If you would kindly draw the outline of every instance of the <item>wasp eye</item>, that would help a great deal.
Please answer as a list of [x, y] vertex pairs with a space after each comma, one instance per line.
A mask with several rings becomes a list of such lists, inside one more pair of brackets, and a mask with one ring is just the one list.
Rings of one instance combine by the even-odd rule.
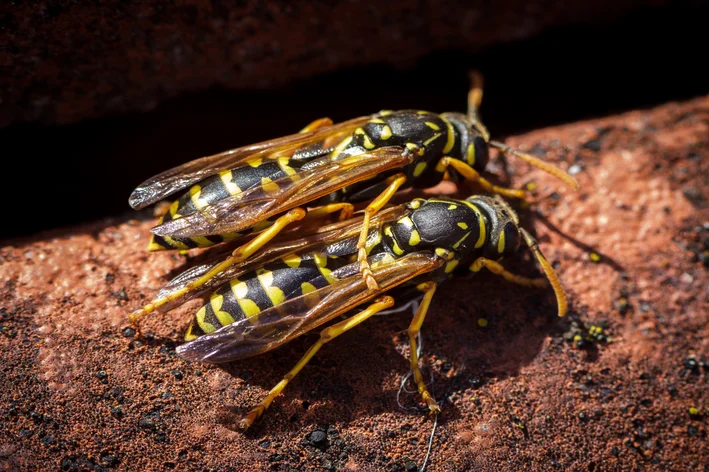
[[474, 163], [468, 163], [477, 169], [485, 169], [489, 160], [489, 147], [487, 142], [480, 136], [476, 136], [473, 140], [474, 152], [475, 154]]

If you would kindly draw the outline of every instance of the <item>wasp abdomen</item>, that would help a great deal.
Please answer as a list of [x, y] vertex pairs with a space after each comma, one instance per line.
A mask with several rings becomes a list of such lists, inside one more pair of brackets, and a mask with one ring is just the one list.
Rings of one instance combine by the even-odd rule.
[[336, 278], [332, 275], [332, 271], [345, 265], [349, 262], [338, 257], [316, 254], [303, 257], [292, 255], [231, 280], [213, 293], [209, 301], [198, 310], [185, 336], [185, 340], [190, 341], [204, 334], [213, 332], [221, 327], [246, 319], [251, 319], [255, 322], [262, 311], [281, 304], [286, 301], [317, 290], [334, 282]]
[[[211, 204], [241, 193], [256, 186], [262, 186], [267, 192], [270, 188], [277, 190], [277, 180], [293, 175], [295, 171], [287, 157], [270, 160], [257, 159], [237, 168], [222, 171], [215, 175], [208, 177], [192, 187], [170, 206], [169, 210], [161, 219], [158, 224], [191, 214]], [[264, 221], [259, 225], [238, 233], [230, 233], [190, 238], [173, 238], [154, 235], [151, 239], [149, 246], [149, 251], [155, 251], [167, 249], [186, 249], [200, 247], [207, 247], [223, 242], [230, 241], [256, 230], [260, 230], [269, 225], [271, 221]]]

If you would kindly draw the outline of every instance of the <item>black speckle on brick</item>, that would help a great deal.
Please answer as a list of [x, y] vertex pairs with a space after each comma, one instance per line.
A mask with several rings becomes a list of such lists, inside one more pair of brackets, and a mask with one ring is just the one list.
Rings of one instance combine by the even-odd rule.
[[309, 438], [312, 443], [317, 446], [324, 446], [327, 440], [327, 436], [325, 432], [321, 430], [315, 430], [310, 434]]
[[144, 429], [151, 430], [156, 430], [157, 426], [155, 422], [151, 417], [147, 416], [141, 419], [139, 423], [139, 426]]
[[127, 327], [122, 330], [122, 334], [123, 336], [128, 338], [132, 338], [136, 333], [135, 329], [131, 327]]
[[182, 372], [178, 370], [173, 370], [172, 373], [173, 376], [179, 381], [183, 379], [184, 377]]
[[121, 406], [117, 406], [111, 409], [111, 415], [116, 418], [119, 419], [120, 419], [125, 415]]
[[602, 144], [601, 140], [597, 138], [598, 139], [593, 139], [586, 142], [582, 144], [582, 148], [590, 150], [594, 152], [597, 152], [601, 150]]

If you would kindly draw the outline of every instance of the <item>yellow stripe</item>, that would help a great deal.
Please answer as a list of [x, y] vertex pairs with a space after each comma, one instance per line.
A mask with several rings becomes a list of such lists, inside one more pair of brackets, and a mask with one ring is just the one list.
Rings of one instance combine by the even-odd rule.
[[482, 214], [478, 208], [473, 204], [465, 200], [461, 200], [464, 203], [475, 212], [478, 217], [480, 235], [478, 240], [474, 248], [478, 248], [483, 245], [486, 239], [486, 226], [484, 218]]
[[219, 294], [215, 293], [210, 297], [210, 304], [215, 315], [223, 327], [231, 324], [235, 321], [233, 317], [227, 312], [221, 310], [223, 303], [223, 296]]
[[386, 125], [382, 128], [380, 135], [381, 140], [387, 140], [391, 138], [393, 134], [391, 129], [390, 126]]
[[415, 246], [420, 243], [421, 240], [419, 232], [416, 230], [412, 230], [410, 235], [409, 244], [411, 246]]
[[379, 118], [374, 118], [370, 120], [369, 123], [384, 124], [386, 122]]
[[404, 254], [404, 252], [398, 244], [396, 240], [393, 239], [392, 242], [393, 243], [392, 248], [395, 254], [400, 256]]
[[468, 232], [464, 234], [464, 236], [455, 243], [452, 246], [453, 249], [458, 249], [458, 248], [462, 243], [470, 234], [470, 232]]
[[397, 221], [397, 224], [400, 224], [408, 228], [412, 228], [414, 226], [412, 221], [410, 217], [406, 216], [401, 218]]
[[260, 283], [270, 300], [273, 306], [277, 306], [281, 304], [285, 301], [285, 293], [278, 287], [273, 285], [273, 272], [263, 269], [257, 269], [257, 277]]
[[425, 141], [423, 142], [424, 146], [428, 146], [433, 142], [439, 138], [441, 137], [441, 133], [438, 133], [433, 136]]
[[457, 226], [464, 230], [467, 230], [468, 228], [468, 227], [467, 223], [463, 222], [459, 222], [458, 221]]
[[215, 243], [211, 241], [207, 238], [203, 236], [196, 236], [191, 238], [190, 239], [199, 247], [209, 247], [215, 244]]
[[297, 268], [299, 267], [301, 263], [301, 259], [298, 255], [294, 254], [293, 254], [285, 256], [282, 260], [283, 262], [291, 268]]
[[350, 136], [346, 138], [334, 149], [330, 159], [334, 159], [338, 157], [341, 153], [351, 142], [353, 138], [354, 137]]
[[191, 200], [196, 208], [200, 210], [207, 206], [208, 204], [207, 202], [200, 198], [201, 194], [201, 188], [199, 185], [195, 185], [190, 188], [189, 192]]
[[261, 185], [264, 191], [268, 193], [275, 193], [279, 191], [280, 187], [268, 177], [262, 177], [261, 181]]
[[263, 158], [258, 158], [256, 159], [255, 159], [247, 161], [248, 165], [252, 167], [256, 168], [262, 165], [263, 163]]
[[440, 129], [440, 127], [436, 124], [432, 122], [428, 122], [428, 121], [424, 124], [435, 131], [439, 131]]
[[277, 162], [282, 171], [288, 175], [291, 176], [295, 175], [296, 173], [295, 169], [294, 169], [289, 165], [291, 160], [287, 157], [278, 157]]
[[457, 265], [458, 265], [459, 261], [458, 259], [455, 259], [451, 261], [447, 263], [446, 263], [444, 271], [447, 273], [449, 273], [453, 271]]
[[197, 323], [200, 327], [205, 333], [210, 333], [216, 331], [216, 328], [211, 324], [204, 321], [206, 314], [206, 306], [202, 306], [198, 311], [195, 317]]
[[261, 311], [256, 304], [256, 303], [249, 299], [245, 298], [248, 292], [248, 288], [245, 282], [240, 281], [237, 279], [233, 279], [230, 283], [231, 289], [240, 307], [246, 316], [250, 318], [256, 315]]
[[172, 247], [178, 249], [190, 249], [186, 244], [182, 243], [182, 242], [167, 236], [164, 236], [163, 239]]
[[473, 144], [469, 144], [467, 150], [467, 162], [471, 167], [474, 166], [476, 157], [475, 154], [475, 149]]
[[241, 193], [241, 189], [232, 181], [233, 175], [231, 170], [226, 170], [219, 173], [220, 178], [223, 184], [230, 195], [235, 195]]
[[445, 146], [443, 150], [443, 154], [446, 155], [451, 151], [454, 145], [455, 141], [455, 136], [453, 127], [451, 123], [446, 119], [441, 117], [442, 121], [446, 124], [447, 128], [447, 141]]
[[[176, 216], [178, 208], [179, 208], [179, 200], [177, 200], [173, 202], [170, 207], [169, 210], [170, 213], [173, 218]], [[160, 221], [162, 222], [162, 217]]]
[[503, 230], [500, 234], [497, 245], [498, 253], [503, 253], [505, 248], [505, 231]]
[[332, 271], [326, 267], [327, 263], [327, 257], [319, 253], [314, 255], [314, 259], [318, 268], [318, 269], [321, 274], [328, 282], [330, 284], [334, 283], [336, 280], [331, 274]]
[[317, 290], [315, 286], [308, 282], [303, 282], [301, 285], [301, 289], [303, 294], [305, 294], [313, 292]]
[[427, 166], [427, 162], [420, 162], [416, 165], [413, 173], [414, 177], [419, 177], [425, 170]]
[[452, 211], [453, 210], [457, 209], [457, 205], [455, 204], [450, 204], [447, 208], [447, 209]]

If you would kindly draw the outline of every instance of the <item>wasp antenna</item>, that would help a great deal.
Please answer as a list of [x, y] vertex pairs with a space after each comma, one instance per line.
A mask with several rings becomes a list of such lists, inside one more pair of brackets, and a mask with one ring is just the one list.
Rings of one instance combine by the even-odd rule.
[[552, 266], [541, 252], [538, 246], [536, 239], [528, 232], [524, 228], [519, 228], [524, 238], [526, 243], [533, 252], [543, 270], [555, 293], [558, 306], [558, 316], [562, 317], [566, 314], [568, 307], [567, 298], [560, 281]]
[[533, 166], [556, 177], [564, 182], [571, 187], [574, 191], [578, 191], [580, 187], [577, 181], [570, 175], [561, 169], [538, 158], [530, 154], [515, 150], [500, 142], [494, 141], [489, 141], [489, 144], [507, 154], [511, 154], [519, 158]]
[[468, 94], [468, 117], [475, 121], [478, 121], [478, 113], [483, 97], [483, 84], [484, 82], [482, 74], [477, 70], [472, 70], [468, 73], [471, 83], [471, 87]]

